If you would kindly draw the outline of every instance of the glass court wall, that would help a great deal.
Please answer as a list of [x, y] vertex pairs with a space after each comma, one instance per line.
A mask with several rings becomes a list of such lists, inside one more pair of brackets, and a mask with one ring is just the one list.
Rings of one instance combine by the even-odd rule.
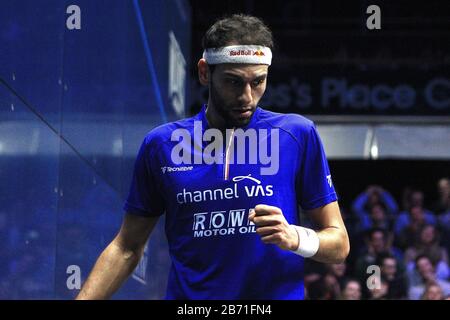
[[[187, 0], [98, 0], [94, 1], [24, 0], [2, 2], [0, 10], [0, 293], [0, 299], [71, 299], [77, 294], [80, 283], [87, 277], [97, 257], [118, 231], [124, 214], [122, 206], [130, 184], [135, 157], [145, 134], [157, 125], [183, 117], [188, 99], [188, 64], [190, 60], [190, 41], [191, 11]], [[133, 275], [114, 297], [120, 299], [159, 299], [164, 297], [169, 262], [162, 218], [151, 237], [143, 258]]]

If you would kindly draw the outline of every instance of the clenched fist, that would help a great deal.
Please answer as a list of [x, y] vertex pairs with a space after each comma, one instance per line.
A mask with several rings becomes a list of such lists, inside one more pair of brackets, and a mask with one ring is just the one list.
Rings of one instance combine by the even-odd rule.
[[263, 204], [255, 206], [254, 210], [249, 216], [249, 220], [253, 222], [256, 226], [256, 233], [261, 236], [261, 240], [266, 244], [274, 244], [285, 250], [290, 250], [292, 251], [297, 249], [299, 245], [299, 241], [297, 232], [294, 227], [289, 224], [285, 218], [280, 208], [274, 206], [264, 205]]

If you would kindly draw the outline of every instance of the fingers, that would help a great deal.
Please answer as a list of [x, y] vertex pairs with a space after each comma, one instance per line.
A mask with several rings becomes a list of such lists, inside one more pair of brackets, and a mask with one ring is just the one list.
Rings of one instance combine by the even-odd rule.
[[298, 236], [295, 230], [292, 233], [292, 228], [284, 216], [280, 208], [267, 205], [257, 205], [249, 215], [249, 220], [255, 224], [256, 228], [256, 233], [260, 236], [261, 240], [264, 244], [273, 244], [278, 246], [282, 249], [291, 250], [298, 247]]
[[292, 235], [287, 228], [283, 231], [278, 227], [267, 227], [259, 228], [255, 231], [261, 236], [261, 241], [265, 244], [272, 244], [276, 245], [282, 249], [287, 250], [295, 250], [299, 247], [298, 238], [298, 233], [294, 230]]
[[256, 226], [256, 227], [273, 226], [282, 223], [282, 222], [279, 216], [254, 216], [254, 217], [250, 219]]
[[253, 222], [257, 227], [269, 226], [278, 224], [282, 223], [284, 217], [280, 208], [272, 206], [259, 204], [253, 209], [249, 215], [249, 220]]
[[268, 236], [280, 231], [279, 228], [272, 226], [265, 226], [263, 227], [259, 227], [256, 229], [256, 233], [262, 237]]
[[282, 214], [282, 212], [280, 208], [273, 206], [272, 206], [260, 204], [255, 206], [254, 211], [257, 216], [267, 215], [271, 215]]
[[282, 236], [280, 233], [275, 233], [265, 236], [261, 237], [261, 241], [266, 244], [277, 244], [275, 245], [281, 244], [279, 243], [283, 241]]

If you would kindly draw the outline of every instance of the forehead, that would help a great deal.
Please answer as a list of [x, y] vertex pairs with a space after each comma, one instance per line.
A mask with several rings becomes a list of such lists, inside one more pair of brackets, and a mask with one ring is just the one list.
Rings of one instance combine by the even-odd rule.
[[258, 64], [219, 64], [215, 66], [215, 70], [224, 75], [228, 75], [237, 76], [243, 78], [252, 78], [267, 75], [268, 71], [268, 65]]
[[352, 281], [347, 284], [347, 288], [355, 289], [359, 289], [360, 286], [358, 282]]
[[372, 233], [371, 238], [374, 239], [379, 239], [384, 238], [384, 236], [383, 232], [379, 231], [376, 231]]
[[443, 289], [439, 286], [435, 285], [431, 285], [429, 288], [429, 291], [437, 292], [441, 292], [442, 290]]
[[394, 258], [388, 257], [389, 258], [385, 258], [383, 262], [386, 266], [391, 266], [396, 265], [396, 260]]
[[445, 187], [450, 186], [450, 180], [446, 179], [440, 179], [438, 183], [440, 187]]
[[426, 257], [424, 257], [420, 258], [417, 262], [418, 266], [423, 266], [431, 264], [430, 260]]

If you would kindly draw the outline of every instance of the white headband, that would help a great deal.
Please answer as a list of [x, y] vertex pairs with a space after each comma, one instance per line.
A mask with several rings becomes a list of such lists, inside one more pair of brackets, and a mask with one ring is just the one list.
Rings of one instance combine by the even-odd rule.
[[260, 64], [271, 65], [272, 55], [271, 49], [267, 47], [255, 45], [236, 45], [234, 46], [229, 46], [218, 48], [211, 48], [204, 50], [203, 57], [208, 64], [212, 65], [226, 63]]

